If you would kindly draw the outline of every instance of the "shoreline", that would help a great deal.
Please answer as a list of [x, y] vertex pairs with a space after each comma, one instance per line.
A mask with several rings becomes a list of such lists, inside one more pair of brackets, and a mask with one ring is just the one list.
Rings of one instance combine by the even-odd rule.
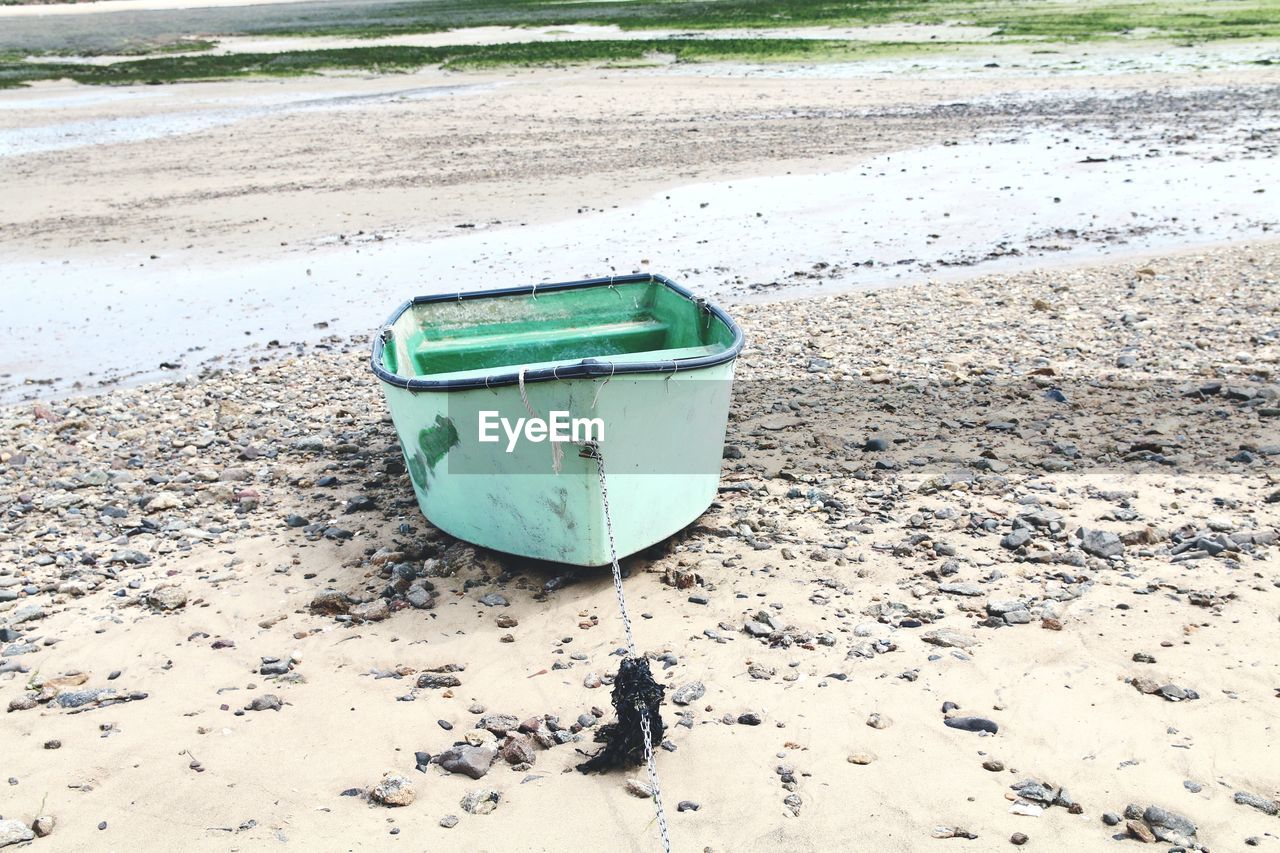
[[[61, 377], [57, 382], [36, 381], [14, 384], [0, 377], [0, 407], [16, 407], [33, 404], [70, 403], [80, 398], [174, 383], [200, 382], [211, 376], [240, 373], [254, 364], [274, 363], [336, 348], [346, 351], [368, 347], [369, 336], [378, 325], [372, 323], [366, 333], [355, 329], [342, 334], [329, 331], [331, 321], [316, 322], [325, 331], [310, 338], [278, 340], [265, 347], [260, 341], [205, 358], [194, 364], [176, 364], [156, 370], [143, 367], [102, 380], [87, 375], [71, 381]], [[1142, 247], [1103, 255], [1060, 255], [992, 269], [989, 264], [917, 273], [906, 279], [897, 279], [867, 286], [826, 290], [768, 290], [746, 299], [714, 298], [717, 303], [734, 310], [756, 306], [806, 304], [886, 291], [956, 285], [968, 281], [1033, 272], [1048, 274], [1136, 267], [1154, 259], [1176, 259], [1219, 252], [1255, 249], [1267, 252], [1280, 243], [1280, 237], [1195, 243], [1159, 248]], [[511, 281], [503, 284], [517, 286], [532, 283], [528, 281]], [[423, 294], [406, 292], [404, 298]]]

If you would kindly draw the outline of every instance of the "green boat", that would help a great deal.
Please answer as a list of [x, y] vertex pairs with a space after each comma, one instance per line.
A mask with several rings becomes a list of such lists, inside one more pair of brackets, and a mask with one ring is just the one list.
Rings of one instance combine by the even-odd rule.
[[383, 388], [419, 506], [430, 523], [457, 538], [492, 549], [529, 558], [586, 566], [609, 564], [610, 547], [597, 454], [607, 470], [607, 498], [618, 556], [628, 555], [670, 537], [702, 515], [716, 495], [735, 361], [744, 343], [740, 329], [726, 313], [661, 275], [644, 274], [506, 289], [418, 297], [398, 308], [374, 340], [371, 365]]

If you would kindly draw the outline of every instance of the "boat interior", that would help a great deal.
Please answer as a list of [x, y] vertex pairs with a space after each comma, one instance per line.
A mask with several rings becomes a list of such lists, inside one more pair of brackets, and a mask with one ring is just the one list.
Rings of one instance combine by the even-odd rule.
[[466, 379], [523, 368], [535, 369], [592, 359], [619, 364], [690, 359], [722, 352], [733, 345], [734, 331], [712, 312], [660, 282], [643, 281], [417, 303], [409, 307], [391, 326], [391, 337], [383, 351], [384, 367], [409, 378]]

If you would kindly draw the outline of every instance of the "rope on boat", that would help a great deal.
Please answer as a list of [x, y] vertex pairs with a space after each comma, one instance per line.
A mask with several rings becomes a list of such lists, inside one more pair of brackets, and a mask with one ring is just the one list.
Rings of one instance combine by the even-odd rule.
[[[518, 373], [518, 381], [520, 397], [530, 418], [540, 419], [540, 415], [532, 405], [527, 395], [525, 384], [525, 366], [521, 366]], [[555, 475], [561, 473], [563, 454], [561, 443], [554, 440], [550, 442], [552, 454], [552, 468]]]
[[[653, 734], [650, 716], [650, 704], [655, 708], [662, 698], [663, 688], [655, 683], [648, 669], [648, 661], [638, 654], [623, 589], [620, 563], [617, 554], [611, 515], [603, 453], [597, 442], [587, 442], [583, 455], [595, 458], [609, 547], [614, 586], [625, 634], [628, 657], [620, 666], [614, 693], [614, 703], [619, 716], [619, 726], [624, 725], [627, 718], [638, 714], [642, 737], [643, 752], [655, 805], [656, 817], [664, 853], [670, 853], [671, 847], [667, 822], [653, 748]], [[632, 700], [634, 707], [629, 709], [621, 705], [627, 698]], [[658, 732], [662, 733], [662, 722], [660, 716], [657, 721]], [[610, 750], [607, 746], [598, 759]]]

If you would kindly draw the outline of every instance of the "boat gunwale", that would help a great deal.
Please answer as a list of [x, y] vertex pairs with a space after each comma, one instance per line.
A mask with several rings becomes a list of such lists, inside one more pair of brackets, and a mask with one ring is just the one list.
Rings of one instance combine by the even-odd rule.
[[464, 378], [438, 379], [405, 377], [387, 370], [383, 364], [384, 349], [391, 328], [405, 312], [420, 304], [536, 294], [542, 292], [578, 289], [619, 284], [652, 283], [660, 284], [687, 300], [700, 306], [726, 325], [733, 337], [729, 347], [715, 354], [677, 359], [617, 363], [603, 359], [587, 358], [572, 364], [526, 371], [523, 377], [525, 383], [570, 379], [612, 377], [630, 374], [674, 373], [719, 365], [735, 360], [744, 346], [744, 335], [737, 323], [719, 306], [694, 294], [666, 276], [654, 273], [641, 273], [554, 283], [546, 283], [476, 291], [432, 294], [414, 297], [398, 307], [374, 337], [370, 361], [373, 372], [384, 383], [413, 392], [448, 392], [497, 387], [518, 384], [521, 380], [519, 371]]

